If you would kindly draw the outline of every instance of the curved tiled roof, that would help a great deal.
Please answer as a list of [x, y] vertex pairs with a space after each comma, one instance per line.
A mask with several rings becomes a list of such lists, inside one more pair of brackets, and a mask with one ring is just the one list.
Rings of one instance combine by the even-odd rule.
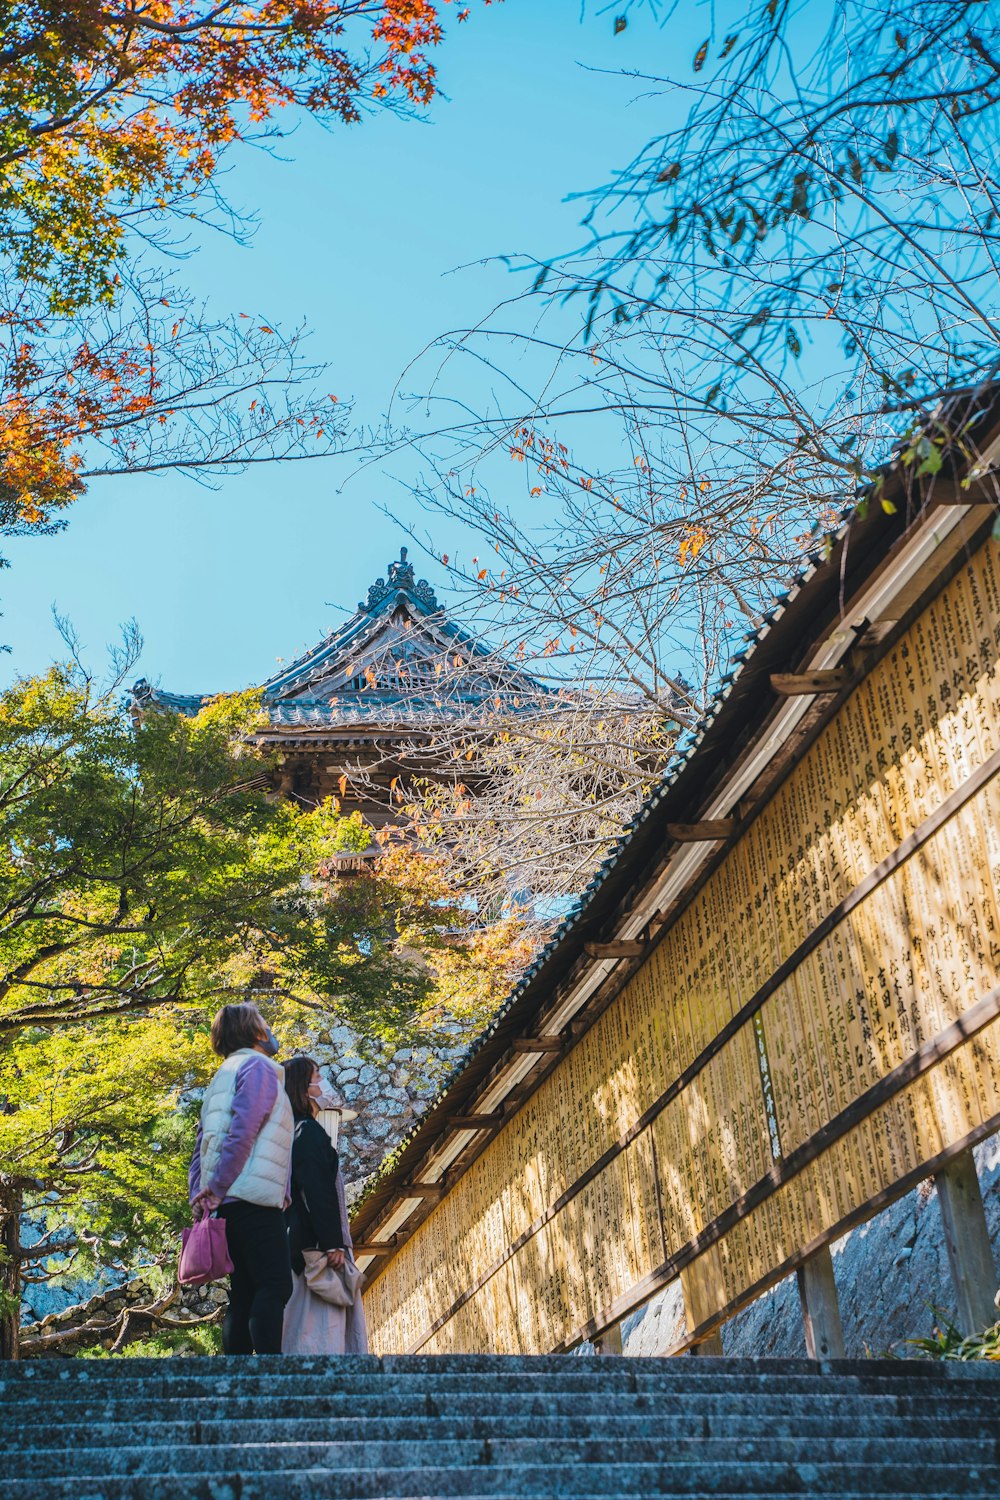
[[[403, 547], [400, 559], [389, 565], [387, 579], [376, 580], [353, 616], [343, 625], [261, 684], [262, 700], [275, 730], [317, 729], [345, 724], [408, 725], [468, 717], [500, 691], [511, 708], [527, 709], [551, 698], [553, 690], [527, 673], [498, 661], [493, 650], [448, 619], [426, 580], [416, 579]], [[442, 682], [422, 683], [418, 673], [410, 687], [384, 680], [394, 652], [411, 659], [421, 655], [428, 663], [452, 652], [460, 661]], [[213, 695], [170, 693], [141, 679], [131, 692], [136, 707], [152, 706], [189, 715], [197, 712]]]

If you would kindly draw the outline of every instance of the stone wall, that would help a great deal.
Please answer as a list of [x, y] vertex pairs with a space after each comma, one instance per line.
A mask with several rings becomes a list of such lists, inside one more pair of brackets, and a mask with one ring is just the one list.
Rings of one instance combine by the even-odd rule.
[[368, 1039], [345, 1024], [313, 1028], [302, 1048], [318, 1062], [334, 1093], [359, 1116], [343, 1126], [339, 1148], [345, 1181], [356, 1193], [386, 1155], [413, 1126], [465, 1053], [473, 1034], [455, 1022], [444, 1022], [424, 1037], [420, 1045], [396, 1047]]
[[165, 1330], [183, 1330], [197, 1324], [214, 1324], [221, 1321], [227, 1302], [227, 1292], [222, 1284], [197, 1287], [158, 1286], [144, 1274], [21, 1327], [22, 1357], [66, 1356], [97, 1348], [108, 1350], [122, 1348], [135, 1339]]

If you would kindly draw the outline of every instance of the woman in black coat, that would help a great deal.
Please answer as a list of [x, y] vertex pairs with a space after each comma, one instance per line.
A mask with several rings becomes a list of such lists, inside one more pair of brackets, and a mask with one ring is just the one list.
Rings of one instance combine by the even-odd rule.
[[313, 1294], [304, 1281], [304, 1249], [323, 1250], [331, 1267], [342, 1269], [345, 1262], [345, 1246], [349, 1245], [338, 1188], [339, 1157], [323, 1128], [315, 1118], [322, 1082], [317, 1064], [310, 1057], [296, 1056], [285, 1065], [285, 1084], [295, 1119], [291, 1169], [291, 1202], [286, 1214], [294, 1288], [285, 1314], [282, 1353], [344, 1353], [348, 1309], [334, 1306]]

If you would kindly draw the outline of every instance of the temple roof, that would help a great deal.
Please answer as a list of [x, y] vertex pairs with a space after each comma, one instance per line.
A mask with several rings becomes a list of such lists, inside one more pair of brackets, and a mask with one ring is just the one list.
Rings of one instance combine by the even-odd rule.
[[[404, 546], [398, 559], [388, 564], [387, 577], [375, 580], [355, 613], [344, 625], [261, 684], [263, 701], [276, 737], [338, 726], [408, 726], [475, 717], [500, 696], [507, 711], [534, 707], [552, 691], [527, 673], [510, 666], [493, 651], [449, 620], [426, 579], [416, 580]], [[135, 705], [193, 714], [215, 695], [173, 693], [153, 686], [143, 677], [131, 689]]]

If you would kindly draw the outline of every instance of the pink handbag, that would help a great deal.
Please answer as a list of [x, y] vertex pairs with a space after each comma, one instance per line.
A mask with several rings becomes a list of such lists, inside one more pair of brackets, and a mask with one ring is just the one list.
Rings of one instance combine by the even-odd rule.
[[182, 1244], [178, 1269], [178, 1281], [185, 1285], [199, 1285], [223, 1278], [232, 1272], [233, 1265], [229, 1255], [225, 1221], [206, 1214], [191, 1227], [182, 1231]]

